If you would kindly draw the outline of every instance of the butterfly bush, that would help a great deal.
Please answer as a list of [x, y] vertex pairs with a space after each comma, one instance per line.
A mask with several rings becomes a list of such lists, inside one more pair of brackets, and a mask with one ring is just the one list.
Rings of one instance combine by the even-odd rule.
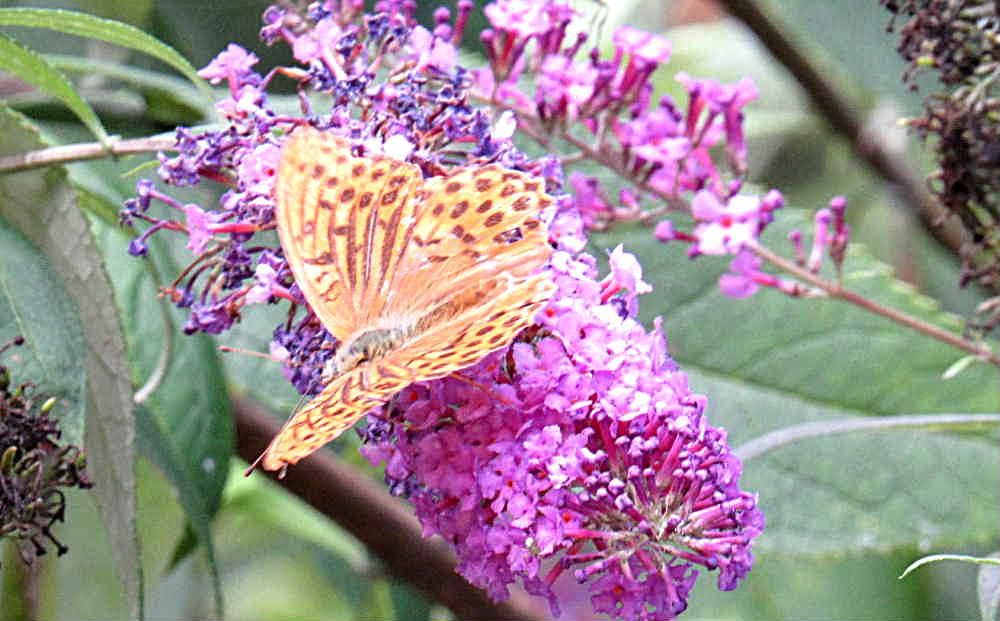
[[[555, 200], [544, 216], [554, 253], [545, 268], [558, 288], [550, 303], [513, 343], [453, 377], [415, 384], [369, 416], [362, 452], [374, 463], [383, 463], [391, 492], [410, 499], [427, 535], [438, 534], [456, 548], [461, 575], [501, 600], [515, 583], [548, 599], [556, 612], [562, 576], [587, 585], [594, 610], [624, 619], [672, 619], [684, 610], [700, 569], [717, 571], [719, 589], [733, 590], [753, 566], [752, 545], [765, 524], [755, 496], [740, 489], [741, 464], [729, 448], [724, 430], [709, 424], [705, 398], [690, 391], [685, 373], [670, 358], [659, 320], [649, 332], [636, 320], [640, 296], [650, 291], [637, 259], [619, 247], [608, 254], [609, 274], [599, 277], [595, 258], [584, 252], [587, 232], [617, 220], [645, 218], [638, 190], [625, 190], [613, 201], [596, 179], [573, 172], [567, 180], [557, 154], [531, 159], [513, 145], [515, 130], [539, 139], [574, 128], [608, 139], [609, 166], [659, 193], [672, 208], [693, 197], [694, 230], [682, 233], [663, 221], [655, 228], [657, 238], [688, 241], [694, 254], [735, 254], [762, 230], [782, 201], [777, 191], [760, 198], [739, 194], [746, 155], [741, 109], [757, 94], [748, 81], [728, 86], [680, 75], [690, 98], [685, 110], [666, 97], [653, 105], [651, 76], [670, 56], [669, 42], [627, 26], [615, 32], [612, 58], [583, 50], [587, 37], [575, 27], [576, 12], [563, 1], [500, 0], [483, 8], [491, 27], [480, 34], [488, 66], [469, 71], [456, 54], [474, 4], [467, 0], [435, 10], [430, 28], [416, 22], [414, 1], [381, 1], [367, 14], [361, 1], [316, 2], [303, 14], [279, 4], [266, 10], [261, 35], [266, 44], [288, 44], [297, 64], [260, 73], [256, 55], [233, 43], [199, 73], [227, 91], [215, 107], [226, 122], [223, 129], [178, 128], [175, 155], [160, 154], [159, 178], [169, 186], [221, 183], [228, 189], [212, 208], [180, 202], [145, 179], [122, 211], [123, 223], [145, 227], [129, 246], [131, 254], [145, 256], [157, 231], [184, 233], [195, 259], [164, 291], [177, 306], [190, 309], [184, 332], [223, 333], [253, 304], [290, 303], [287, 318], [275, 329], [270, 351], [298, 392], [315, 395], [322, 387], [322, 369], [338, 345], [309, 308], [274, 238], [274, 179], [282, 142], [296, 126], [310, 125], [346, 136], [359, 156], [382, 154], [417, 165], [427, 177], [442, 174], [455, 166], [495, 163], [540, 177]], [[278, 79], [297, 84], [301, 109], [295, 115], [274, 110], [266, 91]], [[759, 264], [732, 274], [734, 293], [758, 285]], [[723, 174], [711, 156], [723, 144], [730, 173]]]

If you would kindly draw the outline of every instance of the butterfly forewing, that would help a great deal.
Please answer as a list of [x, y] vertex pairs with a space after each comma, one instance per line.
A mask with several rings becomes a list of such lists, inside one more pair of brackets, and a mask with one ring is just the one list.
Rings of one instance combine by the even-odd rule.
[[366, 158], [353, 156], [346, 140], [331, 133], [301, 127], [293, 133], [284, 146], [278, 170], [276, 216], [281, 243], [296, 280], [310, 305], [330, 332], [342, 341], [381, 314], [387, 287], [399, 262], [405, 255], [408, 227], [412, 227], [415, 203], [408, 198], [421, 179], [419, 170], [411, 165], [384, 157]]
[[[542, 191], [541, 182], [522, 173], [492, 166], [462, 167], [445, 176], [427, 179], [416, 194], [419, 204], [416, 210], [417, 219], [406, 257], [400, 263], [393, 286], [396, 295], [389, 303], [388, 312], [405, 313], [413, 309], [434, 308], [450, 296], [487, 281], [497, 274], [524, 275], [536, 270], [548, 257], [551, 252], [545, 228], [538, 219], [539, 212], [552, 202]], [[427, 282], [449, 283], [449, 287], [426, 287]]]

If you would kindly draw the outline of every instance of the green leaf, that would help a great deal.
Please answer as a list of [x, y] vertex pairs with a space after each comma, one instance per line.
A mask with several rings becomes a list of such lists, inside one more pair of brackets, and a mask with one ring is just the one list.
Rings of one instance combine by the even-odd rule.
[[258, 476], [244, 477], [241, 469], [234, 466], [230, 476], [230, 482], [226, 489], [224, 503], [227, 512], [239, 512], [259, 526], [273, 528], [287, 533], [342, 559], [356, 573], [362, 574], [371, 570], [371, 563], [364, 547], [355, 539], [338, 525], [296, 496], [291, 495], [267, 478]]
[[[694, 389], [707, 395], [709, 421], [726, 427], [734, 447], [770, 431], [801, 423], [867, 416], [923, 412], [996, 412], [999, 407], [995, 368], [978, 364], [946, 382], [940, 376], [963, 353], [844, 303], [825, 299], [792, 299], [768, 288], [749, 300], [731, 300], [719, 293], [717, 281], [730, 259], [707, 257], [689, 261], [681, 244], [661, 244], [645, 229], [594, 236], [595, 245], [609, 247], [624, 239], [626, 248], [639, 255], [654, 292], [641, 301], [641, 316], [648, 325], [653, 316], [662, 315], [672, 354], [690, 376]], [[1000, 450], [976, 437], [910, 431], [856, 434], [804, 441], [747, 462], [743, 487], [759, 491], [768, 526], [756, 549], [771, 553], [796, 556], [845, 554], [921, 546], [953, 547], [997, 535], [1000, 515], [995, 490], [1000, 488]], [[957, 332], [962, 325], [899, 281], [858, 247], [854, 247], [845, 265], [845, 285], [856, 292]], [[794, 226], [808, 231], [804, 219], [786, 209], [764, 239], [772, 248], [788, 253], [787, 233]]]
[[[26, 48], [4, 35], [0, 33], [0, 68], [10, 73], [18, 78], [63, 102], [88, 128], [102, 144], [108, 140], [108, 135], [93, 109], [83, 99], [65, 76], [38, 54]], [[0, 8], [0, 15], [5, 10]]]
[[206, 97], [211, 98], [211, 92], [204, 80], [199, 77], [194, 67], [179, 53], [168, 45], [139, 29], [127, 24], [97, 17], [80, 12], [57, 9], [7, 8], [0, 10], [0, 25], [44, 28], [88, 38], [97, 39], [148, 54], [172, 66], [191, 81]]
[[[84, 358], [87, 371], [87, 408], [84, 442], [88, 455], [88, 468], [95, 485], [93, 491], [109, 534], [113, 554], [124, 588], [131, 616], [135, 618], [142, 616], [141, 567], [136, 526], [134, 428], [132, 393], [122, 334], [112, 289], [86, 220], [77, 205], [78, 197], [68, 182], [66, 170], [60, 166], [0, 176], [0, 214], [41, 249], [61, 277], [79, 312], [86, 350]], [[22, 116], [0, 106], [0, 155], [46, 147], [35, 129]]]
[[[270, 359], [230, 351], [222, 356], [227, 373], [237, 390], [248, 395], [272, 411], [287, 415], [294, 410], [301, 396], [282, 374], [280, 364]], [[247, 307], [240, 322], [227, 333], [223, 344], [241, 350], [252, 352], [267, 353], [275, 328], [287, 320], [287, 306], [281, 305], [256, 305]]]
[[77, 56], [56, 54], [45, 54], [44, 58], [56, 68], [69, 74], [92, 75], [100, 75], [124, 82], [142, 91], [148, 102], [155, 98], [161, 98], [168, 102], [173, 115], [164, 115], [161, 110], [150, 107], [148, 112], [159, 121], [181, 123], [189, 125], [194, 121], [212, 118], [215, 114], [214, 105], [204, 97], [204, 93], [192, 88], [185, 80], [159, 72], [94, 58], [82, 58]]
[[163, 371], [137, 413], [140, 448], [160, 468], [175, 487], [192, 529], [204, 546], [214, 581], [217, 615], [222, 613], [222, 597], [210, 524], [219, 508], [233, 449], [233, 427], [226, 383], [213, 339], [203, 335], [181, 336], [176, 334], [185, 316], [166, 305], [166, 300], [158, 298], [158, 273], [178, 273], [171, 259], [169, 246], [160, 238], [150, 240], [150, 255], [156, 264], [126, 254], [128, 238], [116, 230], [95, 221], [123, 311], [135, 383], [147, 389], [149, 378]]
[[[998, 617], [998, 611], [1000, 611], [1000, 568], [995, 564], [987, 564], [980, 567], [977, 579], [977, 591], [980, 607], [981, 621], [995, 621]], [[1000, 552], [994, 552], [987, 558], [1000, 563]]]
[[[59, 419], [63, 443], [83, 446], [86, 376], [84, 363], [85, 347], [79, 313], [50, 264], [41, 252], [0, 218], [0, 246], [3, 250], [3, 260], [0, 264], [0, 348], [18, 334], [24, 337], [25, 343], [0, 355], [0, 364], [12, 370], [11, 385], [29, 382], [36, 385], [35, 394], [59, 399], [52, 413]], [[6, 211], [0, 204], [0, 213]]]

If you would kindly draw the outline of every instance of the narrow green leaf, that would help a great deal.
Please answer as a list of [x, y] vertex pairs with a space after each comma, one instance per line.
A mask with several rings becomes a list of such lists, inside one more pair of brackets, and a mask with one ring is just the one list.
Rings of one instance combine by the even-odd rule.
[[196, 534], [192, 525], [189, 521], [185, 526], [183, 533], [176, 544], [172, 555], [168, 564], [168, 571], [172, 571], [184, 560], [194, 552], [197, 548], [201, 538]]
[[93, 216], [110, 226], [119, 226], [119, 219], [118, 214], [120, 210], [115, 208], [111, 203], [93, 191], [76, 186], [80, 207]]
[[11, 368], [13, 385], [30, 382], [36, 385], [36, 394], [56, 397], [59, 401], [53, 412], [60, 422], [63, 442], [83, 446], [86, 389], [85, 348], [79, 312], [46, 257], [0, 217], [0, 245], [4, 257], [0, 264], [0, 347], [17, 335], [25, 338], [24, 346], [10, 349], [0, 357], [0, 364]]
[[64, 103], [103, 144], [108, 140], [108, 135], [93, 109], [82, 98], [68, 79], [40, 55], [26, 48], [7, 36], [0, 34], [0, 68], [10, 73], [21, 80], [36, 87]]
[[[84, 442], [88, 455], [88, 467], [95, 484], [93, 491], [109, 534], [113, 554], [132, 617], [142, 618], [141, 566], [136, 525], [134, 426], [132, 392], [122, 333], [112, 288], [91, 234], [89, 224], [77, 205], [78, 197], [68, 182], [66, 170], [62, 166], [0, 175], [0, 214], [42, 250], [62, 279], [78, 309], [86, 350], [84, 357], [87, 371], [87, 403]], [[47, 147], [34, 127], [23, 116], [0, 106], [0, 155]]]
[[936, 554], [923, 557], [910, 564], [899, 577], [900, 580], [904, 579], [910, 573], [920, 567], [932, 563], [944, 561], [955, 561], [983, 565], [988, 565], [1000, 567], [1000, 558], [983, 558], [965, 555], [947, 554]]
[[289, 494], [273, 482], [264, 477], [255, 476], [243, 477], [243, 469], [234, 464], [230, 476], [230, 481], [225, 490], [224, 503], [225, 510], [239, 512], [258, 525], [285, 532], [342, 559], [355, 573], [364, 574], [372, 570], [370, 559], [364, 547], [340, 526], [297, 497]]
[[210, 526], [215, 509], [209, 506], [211, 499], [199, 495], [197, 474], [193, 476], [175, 442], [170, 438], [170, 430], [164, 428], [157, 416], [147, 408], [141, 406], [137, 412], [137, 428], [142, 451], [166, 476], [177, 489], [181, 504], [188, 518], [188, 525], [171, 562], [171, 567], [194, 549], [191, 538], [203, 545], [212, 579], [213, 592], [215, 597], [215, 613], [218, 618], [224, 618], [224, 607], [220, 575], [215, 555], [215, 548]]
[[[44, 58], [58, 69], [70, 74], [101, 75], [122, 81], [144, 91], [148, 98], [150, 93], [156, 93], [169, 98], [173, 108], [180, 112], [180, 118], [162, 120], [180, 122], [189, 126], [196, 115], [200, 115], [202, 120], [211, 118], [216, 114], [211, 100], [206, 100], [204, 93], [192, 88], [186, 81], [173, 76], [128, 65], [98, 59], [56, 54], [45, 54]], [[161, 115], [156, 115], [159, 120]]]
[[[135, 384], [149, 388], [146, 398], [137, 411], [138, 436], [141, 449], [161, 470], [175, 487], [194, 534], [203, 545], [212, 574], [218, 616], [222, 616], [222, 595], [211, 529], [212, 520], [219, 508], [233, 450], [232, 418], [225, 379], [213, 340], [205, 335], [183, 336], [175, 334], [184, 317], [174, 309], [167, 308], [169, 323], [163, 322], [164, 300], [157, 298], [158, 282], [155, 273], [178, 273], [172, 262], [169, 245], [161, 238], [150, 239], [150, 259], [139, 259], [126, 254], [128, 238], [113, 228], [95, 222], [123, 311]], [[148, 379], [159, 371], [165, 349], [169, 351], [163, 376], [149, 385]]]
[[43, 28], [89, 38], [97, 39], [148, 54], [172, 66], [191, 81], [207, 98], [212, 99], [211, 91], [205, 82], [197, 74], [196, 70], [181, 54], [165, 43], [135, 27], [121, 22], [100, 18], [84, 13], [59, 9], [23, 8], [0, 9], [0, 25]]

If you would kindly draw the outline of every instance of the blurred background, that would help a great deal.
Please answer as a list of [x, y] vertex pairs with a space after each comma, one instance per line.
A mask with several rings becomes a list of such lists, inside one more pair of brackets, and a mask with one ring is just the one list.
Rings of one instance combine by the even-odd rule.
[[[838, 193], [848, 197], [855, 238], [876, 258], [893, 266], [897, 276], [950, 311], [967, 315], [984, 296], [956, 287], [957, 261], [931, 238], [889, 185], [869, 169], [849, 143], [816, 114], [797, 83], [740, 22], [732, 18], [713, 0], [607, 0], [603, 46], [616, 25], [627, 24], [665, 34], [673, 43], [673, 58], [656, 76], [658, 91], [682, 98], [675, 72], [730, 81], [752, 77], [761, 97], [747, 108], [750, 178], [756, 189], [780, 188], [790, 208], [813, 212]], [[360, 544], [330, 521], [261, 476], [241, 477], [245, 464], [235, 460], [212, 531], [229, 619], [449, 619], [452, 614], [388, 575]], [[955, 551], [869, 542], [846, 548], [822, 543], [823, 524], [830, 516], [809, 511], [808, 503], [795, 518], [816, 528], [794, 546], [760, 543], [757, 566], [737, 592], [718, 593], [712, 575], [703, 576], [683, 618], [937, 619], [977, 617], [974, 567], [963, 565], [934, 565], [900, 582], [895, 577], [923, 552]], [[895, 36], [885, 32], [890, 15], [874, 0], [814, 2], [771, 0], [763, 3], [796, 43], [847, 96], [872, 132], [922, 176], [932, 166], [920, 146], [897, 125], [898, 117], [919, 114], [919, 94], [908, 92], [899, 82], [904, 66], [894, 51]], [[267, 48], [256, 38], [266, 2], [235, 0], [85, 0], [58, 2], [0, 2], [0, 6], [29, 6], [69, 8], [131, 23], [170, 44], [200, 68], [232, 41], [259, 55], [263, 69], [292, 61], [286, 47]], [[144, 458], [139, 467], [140, 519], [149, 619], [207, 618], [212, 614], [212, 584], [203, 553], [189, 553], [191, 537], [175, 492], [158, 468]], [[124, 618], [126, 609], [110, 559], [107, 538], [89, 494], [78, 493], [70, 498], [70, 519], [58, 529], [71, 551], [45, 564], [46, 582], [57, 597], [48, 603], [51, 619]], [[111, 133], [134, 137], [170, 132], [174, 126], [204, 123], [203, 112], [183, 81], [139, 83], [81, 71], [75, 78]], [[280, 413], [291, 411], [298, 399], [273, 364], [228, 353], [222, 359], [228, 385]], [[32, 29], [4, 29], [34, 50], [160, 71], [165, 69], [155, 61], [106, 44]], [[16, 109], [37, 120], [59, 142], [89, 141], [88, 134], [63, 107], [0, 76], [0, 94]], [[115, 203], [132, 195], [136, 176], [122, 176], [142, 161], [99, 162], [75, 168], [85, 184]], [[669, 324], [671, 307], [665, 302], [644, 306], [643, 319], [664, 313], [672, 351], [681, 363], [697, 366], [697, 346]], [[262, 314], [248, 318], [236, 329], [238, 345], [265, 352], [275, 318]], [[825, 459], [862, 480], [877, 469], [832, 450], [798, 459]], [[381, 481], [381, 473], [359, 458], [356, 438], [351, 434], [335, 446], [341, 457]], [[762, 427], [722, 417], [733, 439], [746, 440]], [[467, 53], [474, 58], [477, 34], [487, 25], [479, 12], [466, 30]], [[795, 486], [767, 490], [749, 474], [745, 487], [767, 495], [801, 493]], [[590, 606], [568, 595], [565, 618], [584, 619]], [[694, 374], [691, 383], [714, 403], [711, 376]], [[725, 302], [737, 306], [736, 319], [755, 313], [755, 302]], [[595, 246], [612, 247], [622, 235], [612, 232], [595, 238]], [[420, 1], [421, 21], [426, 24], [438, 3]], [[109, 245], [124, 248], [128, 238], [105, 230]], [[984, 554], [997, 547], [995, 541], [958, 551]], [[211, 203], [210, 190], [196, 189], [190, 199]], [[637, 250], [644, 260], [660, 248], [648, 243]], [[128, 279], [129, 258], [121, 256], [120, 278]], [[768, 513], [769, 527], [789, 516]], [[595, 1], [576, 0], [575, 4], [592, 11]], [[659, 285], [684, 287], [668, 277]], [[651, 259], [658, 270], [669, 260]], [[719, 273], [725, 261], [707, 267]], [[669, 261], [684, 262], [678, 251]]]

